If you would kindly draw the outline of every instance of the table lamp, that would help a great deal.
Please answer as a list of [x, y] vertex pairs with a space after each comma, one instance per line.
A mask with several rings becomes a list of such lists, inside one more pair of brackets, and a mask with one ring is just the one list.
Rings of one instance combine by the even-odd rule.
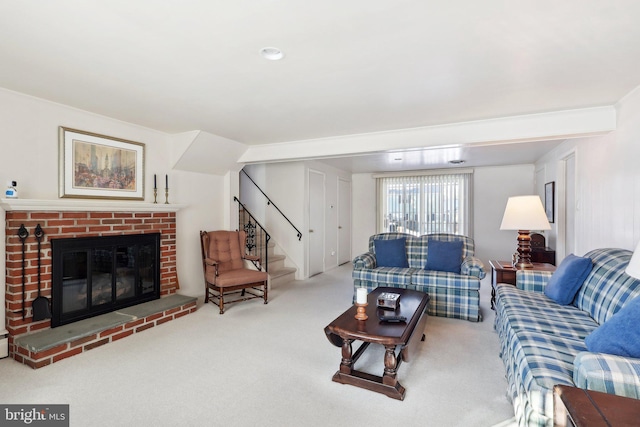
[[628, 275], [640, 280], [640, 241], [633, 254], [625, 271]]
[[518, 230], [518, 243], [517, 252], [518, 256], [514, 267], [521, 269], [533, 268], [530, 256], [531, 249], [530, 240], [530, 230], [548, 230], [551, 228], [541, 201], [539, 196], [535, 195], [521, 196], [509, 197], [505, 210], [500, 230]]

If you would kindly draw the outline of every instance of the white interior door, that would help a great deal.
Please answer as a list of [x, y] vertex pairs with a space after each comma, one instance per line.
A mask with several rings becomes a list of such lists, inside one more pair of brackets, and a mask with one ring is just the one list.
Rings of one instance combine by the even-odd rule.
[[325, 232], [325, 174], [314, 170], [309, 170], [308, 174], [309, 196], [309, 205], [308, 256], [309, 276], [311, 276], [324, 272], [325, 258], [324, 260], [325, 250], [324, 238]]
[[556, 187], [558, 206], [556, 256], [556, 263], [559, 264], [569, 253], [575, 253], [576, 245], [576, 229], [575, 220], [577, 207], [576, 190], [576, 156], [574, 151], [558, 162], [558, 185]]
[[351, 182], [338, 177], [338, 265], [341, 265], [351, 261]]

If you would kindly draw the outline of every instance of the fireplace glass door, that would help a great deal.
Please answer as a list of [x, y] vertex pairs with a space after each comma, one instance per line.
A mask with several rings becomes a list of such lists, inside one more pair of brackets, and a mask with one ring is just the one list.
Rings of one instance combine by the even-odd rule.
[[52, 322], [53, 327], [101, 314], [154, 299], [159, 298], [159, 233], [147, 234], [52, 240], [53, 275]]

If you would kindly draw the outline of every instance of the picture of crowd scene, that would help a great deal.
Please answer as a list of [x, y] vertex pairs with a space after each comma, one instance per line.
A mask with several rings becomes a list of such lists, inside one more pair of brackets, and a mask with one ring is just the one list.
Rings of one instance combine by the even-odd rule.
[[97, 144], [92, 144], [74, 140], [74, 188], [103, 188], [113, 190], [136, 191], [136, 152], [132, 150], [121, 149]]

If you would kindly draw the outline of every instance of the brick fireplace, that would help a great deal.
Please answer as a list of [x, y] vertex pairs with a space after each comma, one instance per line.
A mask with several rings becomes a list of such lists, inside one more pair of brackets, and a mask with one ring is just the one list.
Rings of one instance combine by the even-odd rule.
[[[35, 355], [16, 344], [16, 339], [31, 334], [51, 329], [51, 319], [33, 321], [32, 303], [38, 295], [38, 243], [33, 231], [39, 223], [45, 233], [40, 244], [40, 286], [42, 296], [52, 299], [52, 264], [51, 241], [55, 239], [153, 233], [160, 233], [160, 297], [175, 294], [179, 288], [176, 264], [176, 207], [164, 208], [160, 205], [137, 204], [131, 211], [125, 211], [127, 203], [116, 204], [116, 209], [101, 209], [94, 207], [84, 210], [74, 210], [72, 202], [63, 202], [59, 211], [50, 207], [40, 210], [36, 207], [22, 210], [20, 204], [9, 208], [5, 213], [6, 269], [6, 282], [5, 305], [9, 355], [18, 361], [37, 367], [51, 363], [82, 351], [84, 346], [86, 350], [105, 343], [105, 337], [115, 340], [195, 310], [195, 303], [159, 315], [155, 314], [147, 319], [141, 319], [110, 331], [103, 332], [75, 343], [70, 343], [57, 349], [48, 350], [46, 355]], [[18, 235], [18, 231], [23, 223], [30, 235], [25, 239], [24, 302], [23, 307], [23, 283], [22, 242]]]

